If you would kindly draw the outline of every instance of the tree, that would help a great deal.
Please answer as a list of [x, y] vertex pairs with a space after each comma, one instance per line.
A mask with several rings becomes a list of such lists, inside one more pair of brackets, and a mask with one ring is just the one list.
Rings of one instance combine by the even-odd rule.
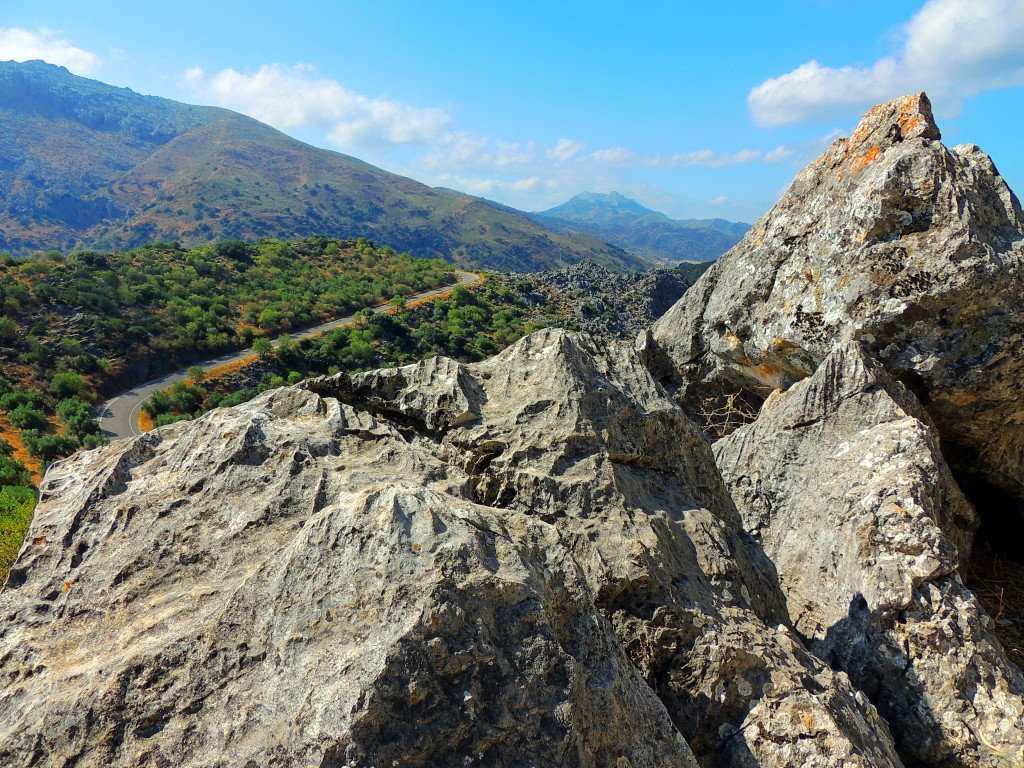
[[54, 396], [61, 400], [80, 396], [89, 391], [89, 386], [83, 377], [76, 373], [69, 371], [65, 371], [54, 374], [50, 386], [50, 390]]
[[30, 429], [46, 429], [48, 425], [48, 421], [46, 415], [41, 411], [27, 404], [25, 405], [20, 405], [8, 413], [8, 419], [11, 425], [21, 430]]
[[17, 337], [18, 333], [18, 329], [17, 325], [13, 319], [5, 315], [0, 315], [0, 341], [7, 343], [13, 342]]
[[195, 365], [188, 367], [187, 372], [188, 376], [194, 384], [199, 384], [203, 380], [205, 372], [202, 366], [198, 365]]
[[268, 339], [261, 337], [254, 340], [252, 347], [253, 351], [258, 355], [261, 360], [267, 359], [272, 354], [272, 344]]

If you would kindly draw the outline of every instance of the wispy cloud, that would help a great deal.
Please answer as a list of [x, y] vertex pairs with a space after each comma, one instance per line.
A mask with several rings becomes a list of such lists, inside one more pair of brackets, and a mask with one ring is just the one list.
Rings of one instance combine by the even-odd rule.
[[881, 58], [868, 67], [827, 67], [813, 59], [790, 72], [764, 82], [752, 89], [748, 97], [749, 110], [758, 126], [769, 127], [850, 116], [871, 105], [912, 91], [925, 90], [944, 100], [947, 110], [956, 113], [963, 101], [986, 90], [1024, 85], [1024, 4], [1019, 0], [929, 0], [901, 30], [902, 45], [894, 55]]
[[449, 186], [476, 196], [486, 196], [501, 192], [510, 193], [518, 193], [532, 191], [545, 184], [541, 177], [537, 176], [513, 180], [472, 177], [444, 174], [437, 177], [440, 184], [444, 186]]
[[676, 153], [665, 155], [656, 155], [648, 156], [642, 159], [642, 164], [648, 167], [661, 168], [682, 168], [691, 167], [722, 168], [748, 164], [761, 159], [763, 155], [762, 151], [746, 149], [731, 153], [722, 153], [707, 149], [703, 149], [684, 153]]
[[728, 197], [725, 195], [720, 195], [707, 201], [707, 205], [714, 206], [718, 206], [723, 205], [728, 201]]
[[354, 92], [335, 80], [318, 75], [315, 66], [304, 64], [289, 66], [266, 64], [253, 72], [242, 73], [230, 67], [210, 76], [197, 67], [185, 73], [186, 84], [198, 95], [219, 105], [238, 110], [280, 129], [315, 128], [325, 132], [330, 142], [343, 149], [349, 150], [393, 145], [430, 144], [438, 141], [450, 126], [452, 118], [445, 110], [435, 107], [419, 107], [386, 97], [368, 97]]
[[555, 146], [546, 151], [545, 156], [550, 160], [560, 162], [567, 162], [584, 150], [586, 146], [583, 142], [563, 138], [558, 140]]
[[634, 151], [625, 147], [618, 146], [596, 150], [588, 155], [587, 159], [603, 165], [626, 166], [630, 166], [635, 165], [638, 157]]
[[62, 66], [79, 75], [90, 75], [96, 72], [102, 63], [100, 57], [93, 53], [74, 46], [51, 30], [45, 29], [30, 30], [15, 28], [0, 28], [0, 61], [12, 60], [21, 62], [38, 59]]

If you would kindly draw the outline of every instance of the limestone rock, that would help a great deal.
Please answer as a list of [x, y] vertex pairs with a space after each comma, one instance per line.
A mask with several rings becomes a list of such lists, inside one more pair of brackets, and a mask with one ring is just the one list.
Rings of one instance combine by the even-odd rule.
[[1024, 500], [1024, 401], [1019, 396], [1019, 382], [1024, 379], [1024, 314], [1021, 310], [1024, 221], [1020, 205], [988, 157], [973, 145], [943, 147], [926, 96], [918, 93], [874, 108], [848, 139], [840, 139], [798, 175], [785, 194], [734, 249], [720, 259], [653, 328], [646, 354], [656, 376], [678, 390], [679, 400], [692, 410], [728, 382], [761, 398], [810, 375], [837, 344], [856, 338], [897, 378], [906, 383], [925, 404], [942, 435], [945, 451], [954, 468]]
[[887, 725], [849, 679], [810, 654], [779, 620], [786, 612], [771, 563], [744, 530], [705, 441], [627, 347], [559, 331], [529, 335], [492, 361], [466, 366], [442, 359], [268, 393], [250, 403], [59, 462], [47, 473], [36, 518], [0, 602], [0, 763], [5, 765], [206, 766], [535, 765], [658, 766], [715, 765], [899, 766]]
[[933, 425], [914, 397], [865, 356], [856, 342], [839, 346], [809, 378], [768, 397], [757, 420], [714, 444], [716, 458], [749, 531], [761, 542], [777, 568], [793, 624], [813, 652], [849, 674], [855, 685], [869, 695], [893, 728], [901, 752], [926, 765], [1011, 766], [1024, 758], [1024, 679], [1003, 654], [974, 595], [960, 581], [958, 561], [965, 561], [976, 520], [974, 510], [956, 485], [942, 457]]

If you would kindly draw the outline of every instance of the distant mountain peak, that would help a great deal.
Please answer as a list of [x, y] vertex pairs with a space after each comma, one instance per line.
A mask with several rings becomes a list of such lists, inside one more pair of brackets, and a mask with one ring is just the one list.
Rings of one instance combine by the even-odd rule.
[[590, 221], [600, 218], [605, 218], [609, 215], [624, 216], [631, 218], [650, 216], [664, 217], [664, 215], [646, 207], [618, 192], [613, 191], [608, 193], [584, 192], [576, 195], [564, 204], [538, 214], [573, 221]]
[[737, 243], [749, 228], [747, 224], [730, 222], [722, 219], [672, 219], [663, 213], [650, 209], [618, 192], [613, 191], [608, 193], [582, 192], [557, 207], [529, 215], [538, 223], [563, 231], [585, 232], [622, 248], [634, 255], [661, 263], [680, 261], [712, 261]]

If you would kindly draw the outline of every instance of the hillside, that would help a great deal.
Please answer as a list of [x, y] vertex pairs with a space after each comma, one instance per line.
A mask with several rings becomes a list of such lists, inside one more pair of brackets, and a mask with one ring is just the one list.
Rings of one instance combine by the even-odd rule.
[[82, 447], [91, 448], [102, 442], [98, 425], [89, 416], [98, 395], [114, 392], [187, 364], [232, 349], [269, 347], [268, 338], [349, 314], [394, 298], [454, 283], [451, 266], [442, 261], [417, 259], [361, 240], [347, 241], [313, 237], [289, 242], [265, 240], [255, 245], [225, 240], [213, 248], [183, 249], [164, 244], [115, 253], [77, 252], [66, 257], [56, 254], [23, 260], [0, 258], [0, 298], [5, 313], [0, 318], [0, 485], [27, 485], [23, 464], [35, 469]]
[[736, 244], [749, 229], [749, 225], [718, 219], [696, 219], [674, 220], [662, 213], [649, 209], [617, 192], [605, 193], [582, 193], [563, 204], [544, 211], [530, 214], [531, 219], [539, 224], [566, 234], [583, 233], [599, 238], [620, 247], [636, 257], [658, 262], [697, 261], [712, 261]]
[[418, 257], [441, 257], [459, 264], [520, 271], [555, 268], [590, 258], [613, 269], [629, 271], [644, 267], [644, 262], [587, 234], [552, 232], [521, 214], [460, 193], [434, 189], [343, 154], [312, 147], [252, 119], [225, 109], [195, 106], [136, 93], [70, 74], [66, 69], [37, 61], [0, 63], [0, 249], [18, 255], [53, 249], [67, 251], [77, 248], [127, 249], [155, 241], [178, 241], [189, 247], [222, 239], [295, 238], [316, 234], [347, 238], [363, 237]]

